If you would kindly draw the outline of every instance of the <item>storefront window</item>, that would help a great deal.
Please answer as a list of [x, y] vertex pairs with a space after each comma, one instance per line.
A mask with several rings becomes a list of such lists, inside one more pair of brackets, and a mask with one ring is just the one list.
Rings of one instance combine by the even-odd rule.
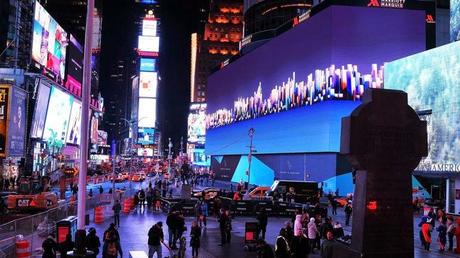
[[455, 183], [455, 179], [446, 180], [448, 181], [447, 188], [448, 186], [448, 196], [447, 200], [448, 200], [447, 208], [447, 212], [450, 213], [455, 213], [455, 208], [456, 192]]

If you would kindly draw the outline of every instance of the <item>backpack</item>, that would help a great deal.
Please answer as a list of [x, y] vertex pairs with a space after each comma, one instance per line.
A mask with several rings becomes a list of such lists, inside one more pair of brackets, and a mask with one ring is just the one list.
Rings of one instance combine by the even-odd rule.
[[112, 242], [108, 244], [107, 251], [107, 255], [112, 256], [116, 256], [117, 254], [117, 248], [115, 242]]

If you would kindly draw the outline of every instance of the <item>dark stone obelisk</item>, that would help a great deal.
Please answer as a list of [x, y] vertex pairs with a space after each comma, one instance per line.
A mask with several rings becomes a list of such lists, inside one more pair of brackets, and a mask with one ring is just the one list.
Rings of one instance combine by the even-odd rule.
[[377, 258], [412, 258], [414, 254], [413, 220], [411, 175], [423, 156], [427, 156], [427, 135], [426, 122], [420, 120], [416, 113], [407, 103], [407, 94], [403, 91], [379, 89], [368, 89], [364, 96], [363, 103], [352, 112], [351, 117], [342, 118], [341, 153], [348, 156], [356, 172], [356, 184], [353, 202], [352, 233], [351, 249], [362, 257]]

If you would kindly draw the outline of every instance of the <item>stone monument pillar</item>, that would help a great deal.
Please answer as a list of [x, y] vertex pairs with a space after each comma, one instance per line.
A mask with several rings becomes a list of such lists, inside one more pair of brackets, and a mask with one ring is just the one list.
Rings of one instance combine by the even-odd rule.
[[356, 172], [356, 183], [353, 201], [352, 234], [352, 241], [351, 248], [363, 257], [376, 258], [414, 258], [414, 250], [412, 192], [412, 171], [416, 168], [422, 157], [427, 155], [427, 139], [426, 122], [420, 120], [416, 113], [407, 103], [407, 95], [404, 91], [380, 89], [368, 89], [364, 96], [363, 103], [354, 110], [350, 117], [342, 118], [341, 145], [341, 153], [347, 155]]

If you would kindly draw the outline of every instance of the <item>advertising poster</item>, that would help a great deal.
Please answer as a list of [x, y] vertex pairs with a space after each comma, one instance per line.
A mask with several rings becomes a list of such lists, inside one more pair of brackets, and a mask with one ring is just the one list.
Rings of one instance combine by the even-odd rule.
[[193, 143], [205, 143], [206, 121], [206, 104], [201, 104], [195, 103], [190, 105], [190, 112], [188, 118], [188, 142]]
[[98, 130], [98, 145], [102, 146], [103, 145], [107, 145], [107, 143], [108, 133], [102, 130]]
[[157, 21], [154, 19], [145, 19], [143, 20], [142, 29], [142, 35], [147, 36], [156, 36], [157, 32]]
[[150, 58], [140, 58], [140, 71], [145, 72], [152, 72], [156, 71], [156, 59]]
[[8, 156], [24, 156], [25, 132], [25, 122], [26, 118], [25, 113], [27, 94], [24, 90], [17, 88], [12, 88], [12, 93], [10, 103], [10, 113], [8, 136]]
[[156, 72], [140, 72], [139, 89], [139, 97], [141, 97], [156, 98], [157, 94], [157, 87], [158, 77]]
[[138, 148], [138, 156], [147, 157], [152, 157], [153, 155], [153, 149], [151, 148]]
[[139, 36], [138, 46], [138, 50], [142, 52], [159, 52], [159, 37], [147, 36]]
[[72, 144], [79, 145], [80, 143], [80, 135], [81, 129], [80, 131], [82, 108], [80, 101], [74, 100], [69, 121], [69, 126], [67, 134], [67, 138], [66, 142]]
[[70, 41], [67, 50], [67, 62], [65, 86], [73, 92], [77, 91], [77, 92], [81, 90], [82, 79], [83, 73], [83, 48], [74, 37], [70, 34]]
[[38, 95], [36, 99], [34, 115], [33, 116], [31, 131], [31, 138], [42, 138], [44, 129], [47, 110], [50, 92], [50, 87], [46, 85], [41, 81], [40, 82], [40, 83], [38, 91]]
[[94, 116], [92, 116], [91, 122], [91, 126], [90, 137], [91, 143], [96, 144], [97, 144], [98, 140], [98, 118], [97, 118]]
[[6, 155], [7, 134], [8, 132], [7, 126], [8, 116], [8, 108], [10, 89], [11, 89], [9, 85], [4, 85], [0, 84], [0, 157], [5, 157]]
[[141, 127], [149, 127], [154, 128], [156, 123], [156, 99], [146, 98], [139, 98], [139, 110], [138, 115], [139, 119], [138, 126]]
[[52, 87], [50, 97], [47, 114], [44, 132], [43, 133], [43, 139], [47, 140], [50, 138], [55, 138], [65, 142], [66, 138], [66, 134], [69, 124], [69, 119], [72, 106], [74, 100], [72, 96], [59, 89], [55, 87]]
[[138, 131], [138, 144], [145, 145], [151, 145], [155, 143], [155, 129], [153, 128], [139, 128]]
[[64, 79], [65, 73], [65, 64], [67, 41], [67, 34], [63, 29], [49, 14], [37, 1], [35, 7], [35, 11], [33, 25], [32, 52], [32, 59], [42, 67], [46, 68], [45, 70], [48, 75], [60, 83]]

